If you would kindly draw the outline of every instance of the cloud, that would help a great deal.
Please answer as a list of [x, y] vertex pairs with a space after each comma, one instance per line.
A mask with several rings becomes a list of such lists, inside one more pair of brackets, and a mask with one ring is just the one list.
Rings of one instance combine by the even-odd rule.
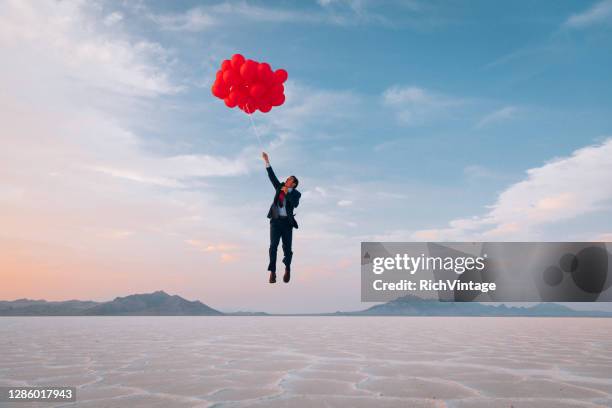
[[117, 240], [124, 239], [128, 238], [134, 234], [134, 231], [125, 230], [117, 229], [101, 229], [98, 231], [98, 235], [104, 238], [108, 239]]
[[160, 157], [141, 152], [135, 154], [132, 161], [121, 164], [121, 167], [109, 167], [102, 165], [85, 166], [85, 168], [115, 177], [141, 183], [177, 188], [186, 187], [186, 179], [198, 177], [225, 176], [234, 176], [247, 173], [247, 164], [240, 159], [233, 159], [203, 155], [181, 155], [166, 157]]
[[219, 261], [222, 263], [226, 263], [235, 261], [239, 259], [239, 256], [237, 252], [240, 248], [238, 246], [231, 244], [226, 244], [222, 243], [218, 244], [213, 244], [207, 243], [201, 240], [189, 239], [185, 241], [188, 245], [197, 249], [202, 252], [209, 253], [215, 253], [219, 255]]
[[[359, 0], [322, 0], [318, 2], [319, 8], [303, 7], [299, 10], [287, 8], [257, 5], [244, 1], [231, 2], [227, 1], [203, 6], [198, 6], [182, 12], [159, 14], [145, 9], [144, 14], [162, 29], [169, 31], [184, 31], [199, 32], [222, 26], [228, 21], [244, 23], [270, 23], [287, 24], [292, 23], [319, 24], [337, 26], [376, 25], [391, 28], [405, 26], [416, 28], [428, 27], [441, 24], [439, 13], [432, 12], [431, 7], [423, 7], [421, 3], [416, 1], [393, 1], [378, 3]], [[383, 11], [389, 11], [389, 6], [394, 6], [393, 10], [397, 10], [393, 19], [386, 16]]]
[[441, 117], [447, 117], [452, 110], [465, 104], [463, 100], [445, 95], [440, 93], [413, 86], [402, 86], [396, 85], [384, 91], [382, 98], [384, 105], [390, 107], [395, 111], [399, 121], [404, 124], [409, 125], [418, 125], [423, 124]]
[[162, 29], [172, 31], [201, 31], [215, 26], [220, 22], [201, 8], [193, 8], [184, 13], [180, 14], [155, 15], [151, 15], [151, 19], [159, 25]]
[[148, 13], [149, 18], [159, 25], [160, 29], [171, 31], [190, 31], [194, 32], [207, 30], [222, 25], [229, 20], [234, 21], [239, 20], [243, 21], [277, 23], [290, 23], [295, 22], [318, 23], [325, 22], [326, 18], [323, 13], [302, 12], [286, 9], [258, 6], [243, 2], [223, 2], [211, 5], [194, 7], [182, 13], [162, 14]]
[[124, 17], [123, 14], [115, 11], [107, 15], [103, 20], [105, 25], [110, 26], [114, 25], [118, 23], [123, 20]]
[[463, 170], [465, 175], [467, 179], [471, 181], [478, 182], [487, 179], [494, 179], [499, 177], [499, 174], [489, 168], [479, 165], [467, 165]]
[[506, 121], [515, 117], [518, 110], [515, 106], [507, 106], [502, 108], [488, 114], [481, 118], [475, 126], [476, 129], [481, 129], [490, 125], [501, 122]]
[[136, 182], [161, 186], [166, 187], [173, 187], [177, 188], [183, 186], [180, 182], [171, 179], [147, 176], [129, 170], [105, 167], [106, 166], [86, 166], [85, 168], [115, 177]]
[[291, 152], [291, 149], [298, 149], [299, 145], [293, 142], [305, 139], [326, 138], [334, 137], [337, 141], [340, 134], [346, 131], [348, 123], [358, 123], [364, 112], [364, 99], [362, 95], [351, 91], [319, 89], [291, 80], [286, 83], [285, 93], [287, 97], [285, 104], [272, 115], [255, 115], [254, 122], [262, 140], [268, 141], [272, 135], [274, 137], [266, 148], [275, 152], [275, 157], [280, 157], [280, 161], [291, 153], [299, 155], [297, 151]]
[[274, 124], [278, 130], [290, 130], [310, 124], [330, 124], [337, 121], [355, 117], [363, 102], [362, 96], [354, 92], [319, 89], [294, 81], [288, 81], [286, 85], [286, 92], [287, 100], [283, 106], [283, 109], [278, 111], [276, 115], [270, 117], [270, 123]]
[[341, 207], [349, 207], [353, 205], [353, 201], [351, 200], [339, 200], [337, 203], [338, 206]]
[[238, 248], [234, 245], [230, 244], [211, 244], [206, 242], [202, 240], [188, 239], [190, 240], [185, 240], [186, 243], [204, 252], [223, 252], [236, 250]]
[[[15, 65], [23, 63], [22, 59], [31, 58], [30, 54], [35, 48], [37, 63], [47, 65], [46, 69], [54, 71], [45, 73], [41, 79], [47, 79], [46, 76], [68, 76], [62, 79], [83, 83], [90, 89], [94, 88], [132, 95], [151, 96], [175, 93], [180, 90], [180, 86], [172, 83], [163, 67], [169, 58], [168, 52], [159, 44], [144, 40], [132, 41], [128, 38], [110, 34], [105, 30], [104, 19], [102, 25], [92, 11], [83, 6], [82, 2], [53, 2], [49, 1], [27, 2], [8, 0], [0, 9], [0, 44], [3, 48], [4, 55], [11, 55]], [[12, 67], [3, 62], [5, 70]], [[86, 19], [89, 24], [79, 24]], [[111, 20], [117, 20], [116, 14]]]
[[612, 137], [600, 144], [584, 147], [573, 152], [571, 156], [553, 160], [540, 167], [528, 169], [526, 179], [508, 187], [498, 196], [497, 200], [484, 215], [452, 220], [446, 228], [421, 230], [414, 233], [412, 238], [434, 240], [505, 240], [542, 238], [541, 226], [563, 222], [584, 215], [609, 208], [612, 203], [612, 191], [609, 187], [612, 183]]
[[[373, 11], [371, 2], [360, 0], [319, 0], [318, 3], [322, 8], [328, 12], [329, 21], [336, 24], [345, 25], [358, 23], [374, 23], [387, 26], [393, 26], [393, 22], [382, 14]], [[411, 10], [413, 12], [416, 8]]]
[[588, 9], [580, 13], [574, 14], [567, 19], [564, 24], [565, 27], [576, 29], [580, 29], [599, 24], [606, 23], [610, 23], [612, 20], [612, 0], [604, 0], [596, 3]]

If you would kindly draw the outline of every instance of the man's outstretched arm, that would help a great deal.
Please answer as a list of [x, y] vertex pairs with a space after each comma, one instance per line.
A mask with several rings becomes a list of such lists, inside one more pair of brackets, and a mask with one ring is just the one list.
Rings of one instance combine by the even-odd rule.
[[281, 183], [280, 182], [273, 171], [269, 162], [269, 157], [266, 152], [262, 152], [262, 157], [266, 165], [266, 171], [267, 169], [268, 176], [275, 189], [279, 187]]

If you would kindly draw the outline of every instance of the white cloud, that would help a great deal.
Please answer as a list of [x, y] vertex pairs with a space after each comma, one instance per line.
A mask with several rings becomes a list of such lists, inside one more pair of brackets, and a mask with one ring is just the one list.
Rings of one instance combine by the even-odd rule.
[[[419, 230], [412, 235], [416, 239], [441, 240], [504, 240], [541, 238], [541, 226], [565, 221], [608, 208], [612, 203], [612, 159], [612, 139], [608, 139], [601, 144], [585, 147], [575, 151], [571, 156], [553, 160], [540, 167], [528, 170], [526, 179], [509, 187], [498, 196], [497, 200], [484, 215], [461, 219], [452, 220], [447, 228]], [[557, 236], [549, 239], [559, 239]]]
[[332, 133], [338, 129], [345, 130], [348, 122], [355, 123], [363, 112], [363, 97], [355, 92], [345, 91], [325, 90], [311, 87], [290, 79], [285, 85], [286, 102], [282, 107], [275, 111], [273, 115], [261, 114], [254, 115], [253, 119], [261, 138], [265, 143], [273, 134], [274, 138], [266, 148], [276, 151], [275, 157], [282, 157], [290, 154], [290, 150], [299, 147], [294, 143], [287, 143], [303, 138], [313, 138], [319, 129]]
[[152, 20], [156, 22], [162, 29], [173, 31], [201, 31], [216, 26], [221, 21], [213, 16], [207, 13], [201, 8], [195, 8], [187, 11], [187, 12], [179, 14], [155, 15], [151, 15]]
[[130, 237], [134, 234], [134, 231], [125, 230], [117, 229], [106, 229], [102, 228], [98, 230], [97, 234], [101, 237], [108, 239], [115, 240], [119, 240], [126, 239]]
[[161, 28], [170, 31], [188, 31], [195, 32], [207, 30], [224, 25], [226, 21], [245, 23], [296, 23], [319, 24], [342, 26], [352, 26], [360, 24], [371, 24], [391, 27], [403, 25], [407, 25], [415, 28], [439, 23], [433, 15], [423, 15], [423, 8], [419, 2], [413, 1], [400, 1], [393, 4], [401, 12], [392, 20], [376, 10], [376, 3], [359, 0], [318, 0], [319, 9], [302, 8], [298, 10], [289, 8], [276, 7], [257, 5], [244, 1], [231, 2], [227, 1], [203, 6], [198, 6], [182, 12], [161, 14], [151, 12], [145, 8], [144, 14]]
[[351, 200], [341, 200], [337, 202], [337, 205], [340, 207], [349, 207], [353, 205], [353, 201]]
[[257, 6], [244, 2], [222, 2], [214, 5], [194, 7], [182, 13], [164, 14], [149, 13], [149, 18], [165, 30], [172, 31], [190, 31], [194, 32], [206, 30], [215, 27], [222, 26], [227, 20], [278, 23], [303, 22], [323, 22], [325, 19], [324, 15], [278, 8]]
[[123, 20], [123, 14], [118, 12], [113, 12], [109, 14], [104, 18], [104, 24], [108, 26], [110, 26], [114, 25]]
[[240, 248], [234, 244], [218, 243], [208, 243], [202, 240], [192, 239], [186, 239], [185, 243], [201, 252], [208, 253], [215, 253], [219, 255], [218, 259], [222, 263], [226, 263], [236, 261], [239, 257], [239, 252]]
[[[330, 22], [342, 25], [346, 25], [353, 24], [357, 22], [364, 23], [374, 23], [389, 26], [393, 25], [391, 20], [379, 13], [373, 12], [373, 3], [361, 0], [319, 0], [318, 4], [326, 10]], [[409, 2], [404, 2], [405, 6], [409, 6]], [[411, 11], [418, 9], [414, 8]]]
[[492, 179], [500, 177], [496, 172], [489, 168], [479, 165], [468, 165], [463, 169], [465, 177], [469, 180], [477, 182], [486, 179]]
[[[54, 80], [62, 79], [81, 83], [91, 89], [106, 90], [132, 95], [152, 96], [177, 92], [180, 88], [169, 80], [168, 74], [161, 66], [169, 57], [165, 49], [156, 43], [141, 40], [135, 41], [106, 32], [103, 24], [99, 24], [95, 15], [80, 2], [59, 2], [45, 1], [31, 2], [8, 0], [0, 9], [0, 45], [3, 49], [4, 55], [11, 55], [11, 61], [3, 61], [3, 69], [17, 68], [24, 76], [36, 69], [41, 81], [55, 75]], [[24, 69], [23, 64], [33, 62], [26, 59], [35, 57], [37, 66]]]
[[[170, 187], [184, 187], [183, 179], [195, 177], [226, 176], [233, 176], [247, 173], [247, 167], [245, 162], [240, 160], [216, 157], [207, 155], [184, 155], [165, 157], [159, 157], [135, 152], [133, 159], [128, 163], [124, 163], [119, 167], [108, 167], [101, 165], [87, 166], [86, 168], [116, 177], [142, 183]], [[147, 175], [141, 174], [142, 171]]]
[[588, 9], [581, 13], [574, 14], [568, 18], [564, 24], [566, 27], [578, 29], [587, 27], [598, 24], [612, 22], [612, 0], [604, 0], [596, 3]]
[[308, 123], [313, 124], [324, 124], [357, 116], [357, 112], [362, 102], [362, 96], [350, 91], [334, 91], [318, 89], [310, 87], [295, 81], [288, 81], [286, 84], [286, 102], [283, 106], [271, 120], [280, 130], [289, 130], [301, 127]]
[[447, 117], [451, 110], [464, 104], [463, 100], [414, 86], [398, 86], [396, 85], [386, 90], [383, 94], [383, 104], [390, 107], [396, 112], [399, 121], [407, 125], [419, 125], [441, 117]]
[[496, 123], [508, 120], [516, 116], [517, 111], [518, 113], [518, 108], [513, 106], [507, 106], [492, 112], [486, 115], [478, 121], [475, 127], [476, 129], [480, 129]]

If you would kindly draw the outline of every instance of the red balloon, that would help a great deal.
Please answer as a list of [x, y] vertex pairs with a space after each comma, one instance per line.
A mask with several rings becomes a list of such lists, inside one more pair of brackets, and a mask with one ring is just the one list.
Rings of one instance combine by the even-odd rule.
[[274, 75], [269, 64], [265, 63], [261, 63], [258, 65], [257, 72], [259, 81], [262, 82], [267, 83], [272, 81], [274, 76]]
[[231, 61], [229, 60], [224, 60], [221, 65], [221, 70], [224, 71], [231, 69]]
[[274, 72], [274, 81], [279, 84], [281, 84], [285, 82], [288, 78], [288, 74], [286, 70], [282, 69], [279, 69]]
[[245, 104], [247, 101], [248, 95], [249, 97], [248, 91], [239, 88], [239, 89], [236, 90], [236, 94], [237, 102], [240, 106], [240, 104]]
[[260, 102], [258, 107], [259, 109], [262, 113], [266, 113], [270, 111], [272, 109], [272, 105], [270, 103], [263, 101], [264, 102]]
[[269, 94], [272, 95], [279, 95], [284, 93], [284, 86], [281, 84], [275, 84], [277, 85], [273, 85], [270, 89], [269, 87]]
[[271, 98], [270, 102], [272, 106], [278, 106], [282, 105], [285, 101], [285, 95], [283, 94], [279, 94], [281, 95], [275, 95]]
[[256, 78], [257, 74], [257, 69], [258, 65], [255, 61], [251, 60], [247, 60], [242, 66], [240, 70], [241, 77], [248, 83], [248, 82], [252, 82]]
[[216, 79], [214, 83], [213, 82], [213, 86], [217, 85], [218, 86], [225, 88], [229, 91], [230, 86], [227, 86], [222, 77], [222, 75], [220, 78]]
[[247, 114], [251, 114], [257, 110], [257, 106], [256, 102], [252, 99], [249, 99], [245, 104], [243, 109]]
[[239, 100], [238, 91], [234, 91], [236, 90], [230, 92], [226, 99], [226, 105], [228, 105], [228, 99], [233, 106], [231, 107], [234, 107], [238, 105]]
[[233, 94], [230, 93], [230, 96], [226, 97], [224, 100], [226, 106], [230, 108], [233, 108], [238, 105], [237, 104], [234, 98], [229, 97]]
[[266, 87], [261, 84], [257, 83], [251, 86], [250, 87], [249, 92], [252, 97], [256, 99], [258, 99], [262, 97], [266, 92]]
[[232, 69], [224, 71], [223, 75], [223, 79], [225, 83], [231, 86], [235, 85], [239, 85], [241, 81], [241, 77], [233, 70]]
[[228, 96], [228, 91], [226, 87], [225, 87], [220, 84], [215, 83], [212, 87], [212, 91], [213, 95], [219, 98], [223, 99]]
[[234, 54], [231, 59], [231, 64], [232, 68], [236, 70], [240, 70], [241, 66], [245, 61], [245, 58], [240, 54]]

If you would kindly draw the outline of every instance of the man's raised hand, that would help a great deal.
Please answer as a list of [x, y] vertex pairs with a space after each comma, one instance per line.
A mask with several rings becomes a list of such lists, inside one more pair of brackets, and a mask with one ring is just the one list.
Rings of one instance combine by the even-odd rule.
[[269, 157], [267, 153], [266, 152], [262, 152], [262, 157], [265, 163], [268, 164], [269, 164]]

